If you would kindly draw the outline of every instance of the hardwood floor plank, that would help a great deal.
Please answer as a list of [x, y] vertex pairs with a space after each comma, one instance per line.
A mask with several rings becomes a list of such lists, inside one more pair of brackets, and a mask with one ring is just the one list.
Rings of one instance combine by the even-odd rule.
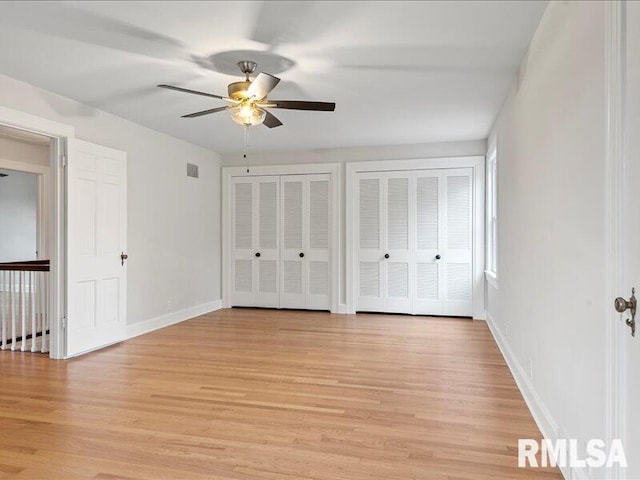
[[0, 388], [0, 478], [31, 479], [154, 480], [158, 479], [195, 480], [300, 480], [395, 480], [562, 479], [558, 469], [517, 469], [517, 438], [540, 438], [540, 434], [485, 324], [468, 320], [390, 315], [336, 315], [314, 312], [232, 309], [205, 315], [66, 362], [56, 362], [39, 355], [1, 351], [2, 377]]

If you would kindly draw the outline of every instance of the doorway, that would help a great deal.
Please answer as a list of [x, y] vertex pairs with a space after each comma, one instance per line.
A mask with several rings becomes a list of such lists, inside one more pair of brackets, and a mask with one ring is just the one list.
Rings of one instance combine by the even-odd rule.
[[51, 243], [49, 237], [50, 214], [52, 201], [50, 179], [51, 139], [44, 135], [0, 125], [0, 236], [0, 349], [36, 353], [48, 353], [50, 349], [50, 314], [49, 310], [50, 262], [49, 253]]

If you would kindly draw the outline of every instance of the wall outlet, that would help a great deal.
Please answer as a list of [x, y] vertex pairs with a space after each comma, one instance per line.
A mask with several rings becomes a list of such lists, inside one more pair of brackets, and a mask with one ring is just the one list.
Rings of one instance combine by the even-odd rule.
[[167, 302], [167, 311], [172, 311], [173, 309], [172, 299], [169, 299]]
[[505, 324], [504, 327], [504, 334], [505, 338], [508, 338], [509, 328], [508, 329], [508, 324]]
[[528, 375], [531, 381], [532, 379], [533, 381], [533, 363], [531, 358], [529, 356], [528, 363]]

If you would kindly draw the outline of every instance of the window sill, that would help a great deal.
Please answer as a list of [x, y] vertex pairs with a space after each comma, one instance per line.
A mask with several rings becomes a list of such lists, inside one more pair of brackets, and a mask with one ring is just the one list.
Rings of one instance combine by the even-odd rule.
[[498, 278], [496, 273], [492, 271], [486, 270], [485, 271], [485, 277], [487, 281], [493, 288], [497, 290], [499, 289], [498, 282]]

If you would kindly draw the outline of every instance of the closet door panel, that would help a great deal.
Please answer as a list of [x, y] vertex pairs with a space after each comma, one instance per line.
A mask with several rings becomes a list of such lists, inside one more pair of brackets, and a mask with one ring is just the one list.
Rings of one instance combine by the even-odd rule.
[[255, 258], [254, 265], [254, 272], [256, 279], [256, 305], [264, 307], [279, 307], [278, 285], [279, 275], [278, 269], [279, 253], [278, 244], [279, 200], [279, 177], [256, 177], [254, 188], [256, 192], [254, 196], [254, 222], [257, 239], [256, 249], [260, 256]]
[[357, 212], [356, 226], [357, 258], [357, 271], [354, 279], [357, 295], [357, 304], [356, 309], [360, 311], [384, 311], [384, 274], [383, 227], [385, 219], [383, 213], [383, 201], [384, 177], [377, 173], [358, 174], [356, 186]]
[[329, 200], [330, 188], [330, 175], [306, 175], [307, 205], [309, 210], [305, 216], [309, 226], [305, 229], [308, 233], [305, 240], [304, 258], [306, 262], [306, 308], [310, 309], [325, 310], [330, 310], [330, 251], [329, 247], [331, 235], [330, 226], [330, 204]]
[[281, 198], [282, 238], [281, 258], [282, 264], [280, 302], [281, 308], [306, 308], [305, 293], [307, 288], [306, 275], [306, 263], [304, 259], [305, 239], [308, 235], [305, 227], [308, 222], [304, 214], [307, 209], [306, 192], [307, 188], [305, 175], [290, 175], [280, 177]]
[[384, 311], [404, 313], [411, 313], [412, 307], [410, 281], [412, 267], [410, 249], [410, 232], [413, 228], [410, 224], [410, 195], [412, 174], [408, 173], [392, 172], [386, 175], [383, 193], [384, 203], [384, 221], [383, 228], [385, 244], [384, 245], [383, 266], [384, 284], [383, 282]]
[[239, 306], [255, 306], [255, 298], [253, 265], [254, 261], [254, 226], [253, 222], [254, 212], [254, 182], [252, 178], [234, 178], [232, 182], [232, 239], [233, 243], [232, 276], [232, 305]]
[[443, 313], [443, 290], [441, 286], [444, 279], [444, 271], [441, 267], [442, 261], [437, 258], [441, 253], [443, 230], [442, 225], [444, 218], [444, 203], [442, 199], [442, 171], [438, 170], [417, 171], [415, 180], [416, 184], [415, 207], [414, 219], [416, 227], [415, 232], [415, 268], [413, 278], [415, 295], [413, 305], [413, 314], [423, 314], [438, 315]]
[[450, 169], [443, 172], [443, 181], [445, 192], [446, 206], [444, 227], [445, 233], [445, 243], [443, 253], [443, 259], [444, 279], [442, 283], [444, 298], [443, 310], [445, 315], [471, 316], [473, 311], [472, 284], [472, 257], [473, 199], [472, 169]]

